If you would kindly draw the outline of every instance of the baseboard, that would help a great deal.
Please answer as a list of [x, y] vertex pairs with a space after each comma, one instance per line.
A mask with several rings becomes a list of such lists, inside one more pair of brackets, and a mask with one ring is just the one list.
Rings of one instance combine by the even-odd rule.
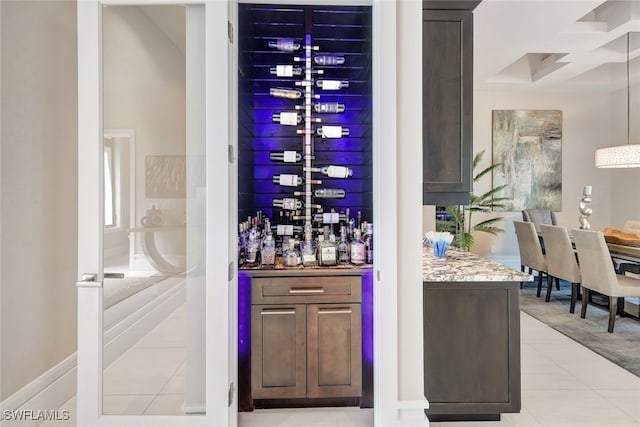
[[[42, 423], [43, 419], [37, 416], [65, 417], [64, 413], [56, 410], [76, 394], [77, 384], [77, 354], [74, 353], [18, 391], [0, 403], [0, 418], [3, 427], [35, 427]], [[171, 286], [151, 301], [141, 307], [135, 312], [124, 318], [105, 331], [104, 340], [104, 359], [107, 365], [118, 357], [184, 302], [186, 297], [186, 289], [184, 285], [184, 278], [169, 278], [174, 281]], [[194, 412], [204, 412], [204, 408], [194, 407], [190, 410]], [[22, 420], [16, 420], [16, 416], [22, 416]], [[45, 416], [41, 411], [49, 411]]]
[[112, 326], [104, 332], [104, 347], [103, 358], [105, 366], [108, 366], [141, 338], [157, 325], [186, 300], [185, 278], [170, 278], [166, 280], [176, 281], [170, 288], [153, 300], [144, 305], [138, 310]]
[[406, 400], [398, 401], [398, 426], [414, 427], [424, 427], [429, 425], [429, 421], [425, 414], [425, 409], [429, 409], [429, 402], [425, 399], [420, 399], [418, 400]]
[[183, 412], [186, 414], [202, 414], [206, 413], [206, 406], [203, 404], [184, 404], [182, 407]]
[[[38, 419], [38, 415], [45, 416], [38, 411], [50, 411], [46, 416], [59, 418], [65, 415], [56, 410], [76, 394], [76, 380], [77, 372], [76, 367], [77, 357], [74, 353], [21, 389], [0, 403], [2, 427], [35, 427], [42, 423], [42, 419]], [[17, 420], [17, 416], [23, 416], [22, 420]]]

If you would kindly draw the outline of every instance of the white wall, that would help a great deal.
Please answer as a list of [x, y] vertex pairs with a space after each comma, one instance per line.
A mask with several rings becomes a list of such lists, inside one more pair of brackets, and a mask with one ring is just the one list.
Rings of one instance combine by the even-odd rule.
[[[185, 68], [184, 45], [181, 50], [139, 7], [111, 6], [103, 9], [104, 127], [108, 129], [134, 129], [136, 134], [135, 169], [136, 218], [133, 225], [140, 226], [140, 220], [153, 205], [162, 210], [166, 224], [177, 224], [181, 222], [186, 210], [185, 199], [149, 198], [145, 197], [145, 158], [149, 155], [185, 155], [186, 118], [185, 95]], [[157, 233], [157, 242], [160, 252], [168, 257], [185, 254], [185, 231]], [[177, 7], [176, 12], [182, 11], [184, 23], [184, 9]]]
[[422, 2], [415, 0], [397, 2], [397, 42], [398, 46], [397, 79], [397, 100], [398, 206], [398, 354], [399, 361], [398, 386], [400, 401], [424, 399], [423, 372], [422, 285], [422, 114], [422, 56], [415, 52], [421, 52], [422, 14]]
[[5, 399], [74, 352], [76, 344], [77, 184], [77, 95], [76, 2], [64, 1], [22, 2], [1, 1], [2, 95], [1, 196], [2, 200], [1, 223], [1, 359], [0, 401]]
[[[562, 210], [556, 213], [559, 224], [571, 228], [578, 228], [578, 205], [584, 184], [593, 185], [593, 201], [591, 205], [593, 213], [589, 219], [593, 229], [602, 229], [611, 223], [611, 201], [608, 195], [610, 187], [610, 172], [602, 169], [596, 169], [594, 165], [594, 153], [596, 148], [607, 145], [609, 130], [609, 96], [605, 94], [563, 94], [532, 92], [474, 92], [474, 153], [486, 149], [483, 161], [484, 166], [488, 166], [491, 160], [492, 138], [492, 109], [562, 109], [563, 119], [562, 158]], [[500, 213], [505, 219], [501, 225], [506, 231], [498, 236], [494, 236], [484, 233], [476, 233], [476, 242], [473, 251], [481, 254], [502, 257], [518, 257], [518, 250], [512, 220], [521, 218], [521, 211]], [[489, 189], [492, 180], [487, 178], [474, 187], [474, 192], [480, 193]], [[496, 252], [490, 253], [492, 245]]]

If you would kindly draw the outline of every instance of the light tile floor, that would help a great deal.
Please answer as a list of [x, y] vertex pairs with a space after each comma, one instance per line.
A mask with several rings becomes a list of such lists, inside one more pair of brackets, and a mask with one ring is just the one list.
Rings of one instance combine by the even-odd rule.
[[[517, 414], [503, 414], [501, 422], [464, 422], [430, 423], [434, 427], [640, 427], [640, 378], [619, 367], [526, 314], [522, 313], [522, 411]], [[373, 411], [354, 408], [316, 408], [310, 409], [258, 410], [251, 413], [239, 413], [239, 427], [373, 427]], [[184, 383], [184, 364], [171, 352], [178, 340], [155, 330], [156, 338], [164, 340], [169, 350], [162, 364], [176, 369], [170, 379], [165, 382], [158, 394], [131, 396], [112, 395], [108, 403], [116, 412], [127, 408], [146, 413], [170, 413], [180, 408]], [[72, 416], [69, 422], [50, 422], [42, 425], [48, 427], [75, 426], [75, 397], [59, 409], [71, 410]], [[174, 320], [180, 319], [180, 308]], [[174, 326], [166, 330], [180, 330]]]

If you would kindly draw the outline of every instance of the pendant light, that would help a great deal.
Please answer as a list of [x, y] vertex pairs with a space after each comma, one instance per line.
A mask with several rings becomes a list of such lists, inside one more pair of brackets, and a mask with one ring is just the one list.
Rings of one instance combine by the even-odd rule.
[[630, 47], [630, 33], [627, 33], [627, 57], [626, 66], [627, 88], [627, 145], [622, 145], [609, 147], [596, 150], [595, 155], [595, 166], [598, 168], [623, 168], [640, 167], [640, 145], [636, 144], [630, 144], [630, 89], [629, 66], [630, 61], [629, 57]]

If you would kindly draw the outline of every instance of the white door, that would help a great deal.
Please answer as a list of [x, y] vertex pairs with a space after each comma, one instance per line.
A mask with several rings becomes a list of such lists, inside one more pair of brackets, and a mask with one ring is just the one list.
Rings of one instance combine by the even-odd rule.
[[[78, 273], [78, 426], [171, 426], [236, 425], [234, 389], [235, 367], [228, 322], [233, 321], [234, 280], [228, 269], [235, 259], [233, 250], [232, 203], [229, 190], [233, 167], [229, 154], [228, 56], [227, 1], [181, 1], [179, 5], [168, 1], [78, 1], [79, 158]], [[119, 142], [117, 137], [105, 145], [104, 138], [106, 129], [130, 129], [136, 144]], [[159, 383], [156, 369], [171, 376]], [[164, 342], [166, 349], [155, 351]]]

